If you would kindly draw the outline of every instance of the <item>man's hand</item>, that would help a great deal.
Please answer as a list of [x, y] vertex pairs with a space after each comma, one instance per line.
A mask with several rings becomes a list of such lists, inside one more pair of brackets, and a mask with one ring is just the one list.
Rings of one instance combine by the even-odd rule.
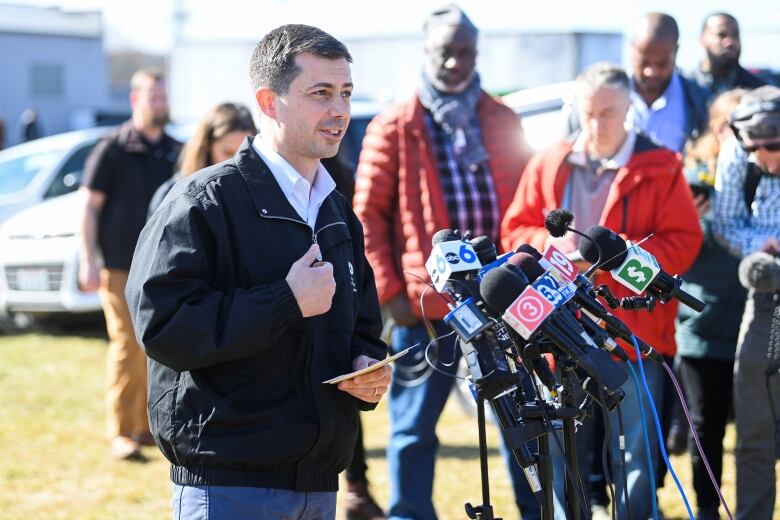
[[[380, 401], [382, 397], [386, 392], [391, 382], [392, 376], [392, 371], [389, 365], [385, 365], [371, 372], [343, 381], [338, 384], [338, 388], [361, 400], [371, 403], [376, 403]], [[379, 361], [362, 354], [353, 361], [353, 370], [360, 370]]]
[[292, 265], [286, 277], [287, 282], [295, 297], [303, 317], [308, 317], [326, 313], [330, 309], [336, 285], [333, 275], [333, 266], [328, 262], [316, 261], [320, 253], [319, 244], [313, 244], [307, 252]]
[[390, 314], [397, 326], [408, 327], [417, 325], [420, 323], [420, 319], [412, 313], [406, 294], [400, 294], [385, 304], [384, 309]]
[[93, 261], [84, 261], [80, 262], [78, 276], [79, 288], [84, 292], [96, 291], [100, 285], [100, 280], [99, 267], [96, 261], [92, 260]]

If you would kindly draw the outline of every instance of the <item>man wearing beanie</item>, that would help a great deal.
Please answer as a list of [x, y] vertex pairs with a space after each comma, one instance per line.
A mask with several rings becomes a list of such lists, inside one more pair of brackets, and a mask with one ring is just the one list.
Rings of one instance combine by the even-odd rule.
[[[713, 207], [715, 231], [728, 248], [743, 257], [759, 251], [776, 255], [780, 254], [780, 166], [780, 89], [773, 86], [763, 86], [745, 94], [730, 119], [736, 137], [724, 145], [718, 159], [716, 188]], [[778, 453], [774, 437], [780, 409], [780, 378], [768, 373], [767, 345], [774, 341], [769, 334], [780, 326], [779, 310], [774, 292], [750, 289], [742, 321], [737, 349], [734, 378], [734, 406], [737, 435], [736, 458], [737, 488], [737, 520], [772, 519], [776, 494], [775, 463]]]
[[[512, 197], [529, 154], [524, 144], [520, 122], [514, 112], [484, 92], [475, 69], [478, 30], [460, 8], [451, 4], [431, 14], [425, 23], [425, 63], [419, 89], [412, 99], [377, 116], [368, 127], [359, 162], [354, 203], [355, 211], [364, 225], [367, 257], [375, 273], [380, 303], [395, 323], [391, 344], [393, 352], [421, 343], [423, 347], [397, 361], [390, 395], [391, 437], [387, 451], [392, 485], [389, 518], [436, 519], [432, 491], [437, 442], [435, 427], [450, 392], [460, 353], [451, 336], [438, 342], [438, 348], [429, 349], [429, 357], [435, 358], [436, 370], [425, 361], [425, 347], [431, 339], [422, 324], [423, 312], [432, 321], [437, 337], [452, 332], [441, 320], [449, 310], [435, 291], [425, 291], [428, 278], [424, 264], [430, 254], [432, 234], [443, 229], [472, 230], [473, 236], [488, 235], [497, 245], [500, 221]], [[509, 461], [517, 496], [525, 519], [539, 516], [539, 508], [516, 461]]]

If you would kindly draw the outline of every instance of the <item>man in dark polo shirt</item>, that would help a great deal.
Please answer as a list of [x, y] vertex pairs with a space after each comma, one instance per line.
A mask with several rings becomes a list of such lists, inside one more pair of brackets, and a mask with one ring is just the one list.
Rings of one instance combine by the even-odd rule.
[[131, 119], [106, 136], [94, 149], [87, 161], [81, 191], [84, 196], [84, 210], [81, 228], [82, 244], [80, 258], [79, 281], [82, 290], [99, 290], [110, 340], [107, 365], [108, 388], [106, 397], [107, 417], [107, 432], [110, 439], [112, 456], [119, 459], [140, 458], [140, 444], [151, 443], [146, 407], [146, 357], [136, 341], [124, 293], [133, 253], [139, 234], [145, 223], [150, 200], [158, 187], [171, 177], [181, 144], [163, 132], [163, 128], [170, 118], [164, 79], [161, 73], [149, 70], [141, 70], [132, 75], [130, 101], [132, 109]]

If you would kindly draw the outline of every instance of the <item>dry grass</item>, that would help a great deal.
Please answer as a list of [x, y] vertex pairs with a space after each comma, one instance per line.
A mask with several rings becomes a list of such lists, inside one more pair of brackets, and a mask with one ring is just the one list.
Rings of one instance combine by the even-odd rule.
[[[144, 449], [149, 461], [144, 464], [112, 461], [106, 457], [107, 445], [103, 435], [103, 385], [105, 342], [101, 339], [32, 334], [20, 336], [0, 337], [0, 395], [5, 397], [0, 413], [0, 519], [114, 519], [170, 519], [170, 486], [167, 463], [155, 448]], [[464, 519], [463, 502], [480, 502], [476, 421], [464, 415], [452, 399], [444, 412], [438, 431], [442, 447], [437, 465], [434, 498], [441, 519]], [[387, 466], [384, 456], [388, 430], [386, 409], [382, 405], [378, 410], [364, 416], [369, 464], [369, 475], [374, 493], [381, 504], [386, 504], [389, 494]], [[489, 431], [491, 480], [491, 497], [497, 514], [508, 520], [517, 516], [507, 476], [497, 450], [497, 431], [492, 427]], [[667, 484], [661, 493], [661, 505], [668, 518], [686, 518], [684, 507], [671, 480], [667, 477]], [[735, 503], [734, 490], [733, 431], [731, 427], [728, 438], [724, 480], [725, 497], [733, 510]], [[675, 457], [673, 461], [688, 494], [693, 494], [687, 457]], [[780, 508], [776, 508], [775, 518], [780, 518]]]

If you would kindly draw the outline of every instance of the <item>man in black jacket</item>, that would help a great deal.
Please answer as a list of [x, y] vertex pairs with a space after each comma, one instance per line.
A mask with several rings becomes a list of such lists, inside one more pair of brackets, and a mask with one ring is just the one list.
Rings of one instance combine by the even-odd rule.
[[767, 84], [764, 80], [750, 73], [739, 64], [741, 49], [740, 30], [737, 20], [730, 14], [720, 12], [708, 15], [703, 24], [699, 40], [705, 52], [705, 56], [698, 67], [693, 73], [693, 78], [707, 94], [708, 103], [723, 92], [736, 88], [754, 89]]
[[366, 366], [386, 356], [386, 346], [380, 341], [381, 321], [372, 271], [365, 258], [361, 225], [319, 160], [335, 154], [350, 118], [349, 99], [352, 89], [349, 52], [342, 43], [315, 27], [288, 24], [272, 31], [255, 47], [249, 71], [261, 115], [261, 137], [248, 138], [233, 159], [207, 168], [176, 185], [144, 228], [136, 250], [126, 293], [138, 339], [149, 357], [149, 415], [155, 441], [172, 464], [171, 478], [174, 483], [174, 518], [334, 518], [338, 476], [352, 456], [358, 425], [358, 410], [372, 409], [387, 390], [391, 373], [387, 366], [333, 386], [322, 381]]

